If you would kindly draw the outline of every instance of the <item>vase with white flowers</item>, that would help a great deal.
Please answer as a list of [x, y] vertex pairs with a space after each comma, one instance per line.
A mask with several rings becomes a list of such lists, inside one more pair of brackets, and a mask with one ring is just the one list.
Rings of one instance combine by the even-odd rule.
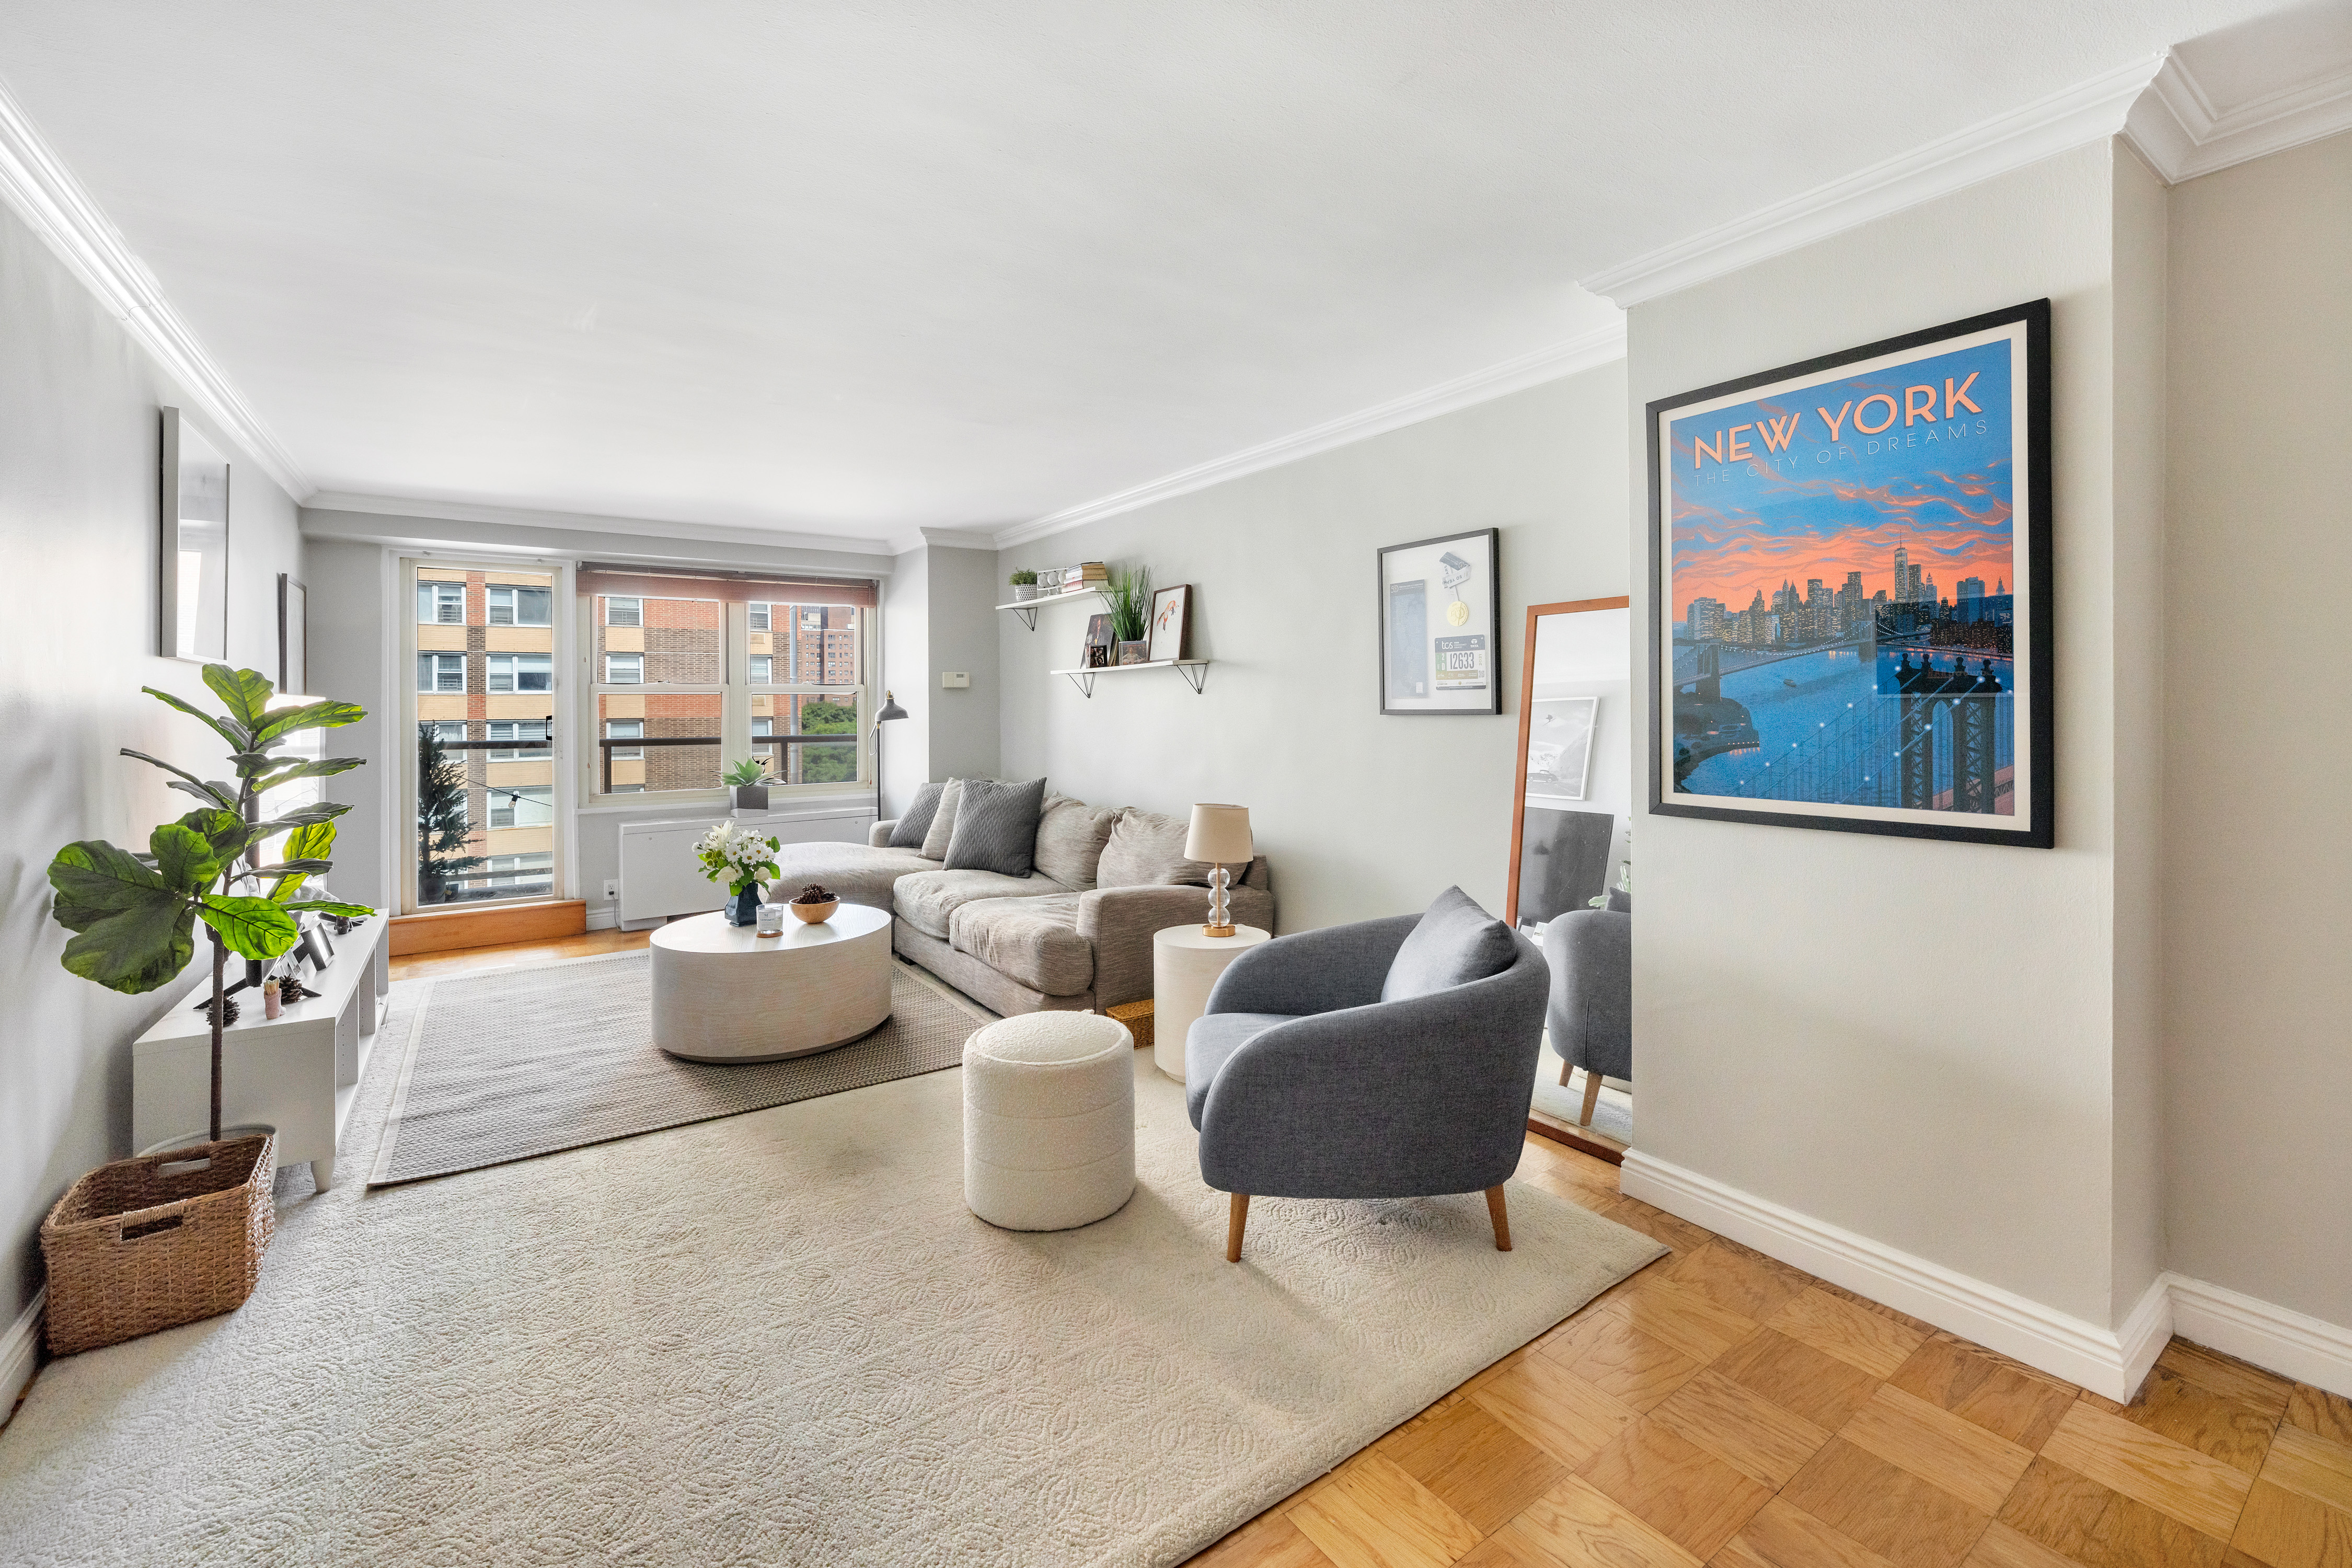
[[756, 924], [761, 879], [780, 873], [774, 857], [781, 841], [734, 823], [722, 823], [710, 829], [697, 842], [697, 853], [708, 879], [727, 883], [730, 900], [725, 911], [729, 924], [749, 927]]

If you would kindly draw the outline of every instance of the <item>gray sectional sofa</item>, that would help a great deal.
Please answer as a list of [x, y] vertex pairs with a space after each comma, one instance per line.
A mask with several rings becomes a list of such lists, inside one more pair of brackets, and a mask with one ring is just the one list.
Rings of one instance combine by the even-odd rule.
[[[772, 896], [787, 898], [807, 882], [821, 882], [845, 900], [890, 911], [894, 950], [1000, 1014], [1106, 1008], [1152, 995], [1154, 931], [1207, 918], [1209, 866], [1182, 857], [1188, 825], [1183, 819], [1129, 807], [1098, 807], [1051, 794], [1044, 800], [1029, 876], [1013, 877], [988, 870], [949, 868], [921, 849], [888, 847], [896, 821], [876, 823], [867, 844], [805, 843], [782, 847]], [[1231, 894], [1234, 921], [1272, 931], [1276, 910], [1269, 865], [1262, 856], [1236, 875]]]

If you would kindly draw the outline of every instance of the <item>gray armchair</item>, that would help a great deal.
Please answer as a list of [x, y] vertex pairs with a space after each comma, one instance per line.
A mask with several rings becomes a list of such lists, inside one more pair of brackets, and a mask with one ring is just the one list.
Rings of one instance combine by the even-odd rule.
[[1574, 910], [1558, 916], [1545, 928], [1544, 952], [1552, 972], [1547, 1019], [1553, 1047], [1564, 1060], [1559, 1083], [1566, 1088], [1571, 1068], [1583, 1068], [1586, 1074], [1580, 1123], [1590, 1126], [1603, 1076], [1632, 1079], [1631, 995], [1631, 912], [1612, 908]]
[[1542, 955], [1525, 936], [1509, 932], [1514, 957], [1503, 972], [1431, 994], [1386, 1003], [1380, 1000], [1392, 961], [1419, 920], [1406, 915], [1288, 935], [1243, 952], [1222, 974], [1187, 1038], [1187, 1097], [1205, 1182], [1232, 1194], [1227, 1258], [1237, 1261], [1251, 1195], [1376, 1198], [1485, 1192], [1499, 1249], [1510, 1248], [1503, 1187], [1522, 1155], [1549, 978]]

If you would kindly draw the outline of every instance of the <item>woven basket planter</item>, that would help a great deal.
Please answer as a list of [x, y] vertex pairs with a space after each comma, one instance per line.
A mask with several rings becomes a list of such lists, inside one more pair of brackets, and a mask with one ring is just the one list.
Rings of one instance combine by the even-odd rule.
[[274, 1133], [198, 1144], [103, 1165], [78, 1180], [41, 1226], [40, 1237], [47, 1278], [46, 1335], [52, 1354], [66, 1356], [235, 1310], [252, 1294], [274, 1226]]

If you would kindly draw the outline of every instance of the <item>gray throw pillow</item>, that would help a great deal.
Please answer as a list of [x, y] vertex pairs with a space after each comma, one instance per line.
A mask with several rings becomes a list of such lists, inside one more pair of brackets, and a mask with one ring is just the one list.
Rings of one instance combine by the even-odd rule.
[[1057, 794], [1048, 794], [1039, 824], [1034, 856], [1035, 870], [1070, 889], [1089, 889], [1097, 886], [1097, 866], [1111, 831], [1121, 814], [1118, 808], [1097, 808]]
[[[1188, 820], [1131, 807], [1120, 815], [1097, 861], [1097, 882], [1100, 888], [1160, 885], [1209, 887], [1212, 868], [1208, 863], [1186, 858], [1183, 852], [1189, 835]], [[1234, 884], [1244, 881], [1244, 868], [1233, 868]]]
[[931, 819], [920, 845], [920, 852], [926, 858], [943, 861], [951, 841], [963, 781], [951, 779], [944, 784]]
[[942, 783], [929, 782], [920, 785], [913, 802], [894, 826], [887, 842], [889, 847], [920, 849], [938, 809], [944, 788]]
[[1396, 953], [1382, 986], [1381, 1001], [1391, 1002], [1429, 995], [1502, 973], [1516, 960], [1516, 948], [1510, 931], [1454, 886], [1435, 900]]
[[985, 780], [963, 780], [951, 841], [944, 862], [948, 870], [980, 869], [1024, 879], [1031, 874], [1046, 782], [1042, 778], [1016, 783]]

